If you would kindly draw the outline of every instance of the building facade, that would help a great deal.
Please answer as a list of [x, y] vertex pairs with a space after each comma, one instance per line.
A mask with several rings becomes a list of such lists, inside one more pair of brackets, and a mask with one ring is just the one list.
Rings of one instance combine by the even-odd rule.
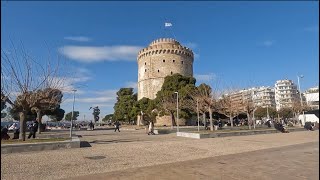
[[183, 46], [177, 41], [173, 39], [169, 38], [161, 38], [154, 41], [147, 47], [141, 50], [138, 54], [137, 60], [138, 64], [138, 100], [144, 97], [151, 99], [157, 98], [156, 97], [157, 92], [161, 89], [165, 77], [173, 74], [178, 73], [185, 76], [193, 76], [193, 67], [194, 55], [191, 49]]
[[266, 87], [262, 86], [263, 87], [260, 87], [252, 89], [253, 100], [256, 107], [264, 107], [262, 108], [270, 107], [274, 107], [276, 106], [275, 99], [275, 93], [274, 89], [270, 87]]
[[276, 106], [275, 101], [275, 94], [274, 89], [270, 87], [266, 87], [262, 86], [263, 87], [257, 87], [246, 89], [241, 90], [230, 94], [227, 96], [230, 96], [232, 104], [234, 104], [236, 108], [237, 106], [238, 112], [240, 112], [244, 110], [243, 104], [246, 104], [246, 102], [250, 102], [254, 107], [274, 107]]
[[275, 86], [275, 95], [276, 109], [279, 110], [284, 107], [293, 107], [294, 103], [299, 102], [300, 100], [299, 91], [297, 90], [297, 86], [294, 84], [292, 80], [287, 80], [280, 80], [276, 81]]
[[307, 90], [304, 94], [305, 99], [308, 106], [309, 106], [313, 109], [319, 109], [319, 87], [313, 87], [315, 88], [311, 88]]

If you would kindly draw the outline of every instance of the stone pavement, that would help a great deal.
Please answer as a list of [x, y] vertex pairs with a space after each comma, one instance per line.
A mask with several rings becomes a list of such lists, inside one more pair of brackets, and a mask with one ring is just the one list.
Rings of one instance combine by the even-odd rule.
[[[212, 158], [221, 156], [254, 151], [313, 142], [319, 142], [319, 131], [306, 131], [280, 134], [282, 133], [245, 136], [203, 139], [200, 140], [177, 137], [173, 134], [149, 136], [142, 131], [123, 131], [115, 133], [111, 130], [102, 130], [98, 131], [80, 131], [76, 133], [82, 136], [81, 140], [89, 141], [92, 147], [73, 149], [69, 149], [49, 151], [6, 154], [1, 154], [1, 179], [31, 179], [35, 180], [40, 179], [58, 179], [112, 172], [135, 168], [167, 164], [185, 161], [196, 160], [204, 158]], [[241, 165], [241, 162], [234, 162], [237, 164]], [[143, 168], [144, 172], [149, 170]]]
[[74, 180], [83, 180], [90, 179], [101, 180], [105, 179], [112, 180], [120, 179], [124, 180], [145, 179], [159, 179], [171, 180], [180, 179], [189, 180], [206, 179], [210, 180], [215, 179], [235, 180], [239, 179], [256, 180], [280, 179], [283, 180], [299, 180], [303, 179], [310, 180], [319, 180], [319, 142], [313, 142], [311, 143], [307, 143], [276, 148], [254, 151], [247, 153], [241, 153], [221, 156], [174, 163], [151, 166], [139, 168], [135, 168], [124, 170], [78, 177], [67, 179]]

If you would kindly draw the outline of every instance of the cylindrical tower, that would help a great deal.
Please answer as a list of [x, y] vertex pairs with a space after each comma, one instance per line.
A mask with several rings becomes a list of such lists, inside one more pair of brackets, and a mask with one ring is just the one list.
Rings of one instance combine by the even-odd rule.
[[185, 76], [193, 76], [193, 67], [194, 55], [191, 49], [183, 46], [177, 41], [173, 39], [169, 38], [161, 38], [154, 41], [147, 47], [141, 50], [138, 55], [137, 59], [138, 65], [138, 100], [144, 97], [151, 99], [156, 98], [157, 91], [161, 90], [162, 85], [166, 76], [178, 73]]

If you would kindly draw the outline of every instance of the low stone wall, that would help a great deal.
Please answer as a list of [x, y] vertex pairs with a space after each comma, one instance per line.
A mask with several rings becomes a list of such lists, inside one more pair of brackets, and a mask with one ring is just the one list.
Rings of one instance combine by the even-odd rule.
[[[191, 138], [199, 139], [208, 138], [228, 137], [231, 136], [243, 136], [250, 135], [263, 134], [280, 133], [282, 133], [277, 130], [273, 129], [269, 130], [251, 130], [247, 131], [245, 130], [241, 131], [229, 132], [224, 132], [206, 133], [203, 134], [199, 133], [180, 132], [177, 132], [177, 136]], [[293, 129], [286, 129], [290, 132], [301, 131], [305, 131], [305, 129], [303, 128], [295, 128]]]
[[55, 150], [60, 149], [79, 148], [80, 148], [80, 139], [77, 137], [73, 137], [72, 140], [59, 141], [51, 142], [43, 142], [33, 143], [13, 144], [2, 144], [1, 147], [1, 154], [16, 153], [26, 152], [33, 151]]
[[[166, 125], [167, 126], [171, 126], [172, 122], [171, 121], [171, 116], [158, 116], [157, 115], [156, 120], [155, 126], [162, 126]], [[180, 125], [182, 126], [186, 124], [186, 120], [181, 118], [180, 117], [178, 122], [179, 124]]]

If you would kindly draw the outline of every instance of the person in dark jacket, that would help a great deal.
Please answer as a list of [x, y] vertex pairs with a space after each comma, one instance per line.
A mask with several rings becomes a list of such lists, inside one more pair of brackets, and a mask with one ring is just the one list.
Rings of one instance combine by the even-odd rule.
[[37, 120], [35, 120], [30, 128], [30, 132], [28, 138], [29, 139], [30, 139], [32, 135], [33, 138], [35, 138], [37, 130], [38, 130], [38, 124]]
[[119, 121], [116, 121], [115, 124], [115, 133], [117, 129], [120, 133], [119, 127], [120, 129], [120, 125]]
[[8, 134], [8, 129], [5, 127], [4, 126], [1, 130], [1, 140], [9, 140], [10, 138], [10, 136]]

